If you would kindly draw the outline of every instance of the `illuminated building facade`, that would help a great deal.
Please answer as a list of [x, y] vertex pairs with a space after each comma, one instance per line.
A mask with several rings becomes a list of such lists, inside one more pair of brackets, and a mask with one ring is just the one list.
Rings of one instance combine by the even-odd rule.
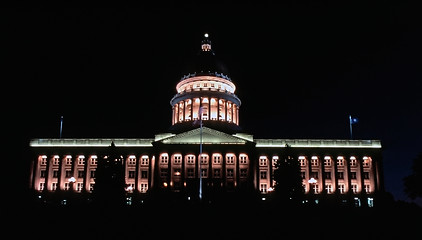
[[380, 140], [308, 139], [256, 139], [250, 134], [243, 132], [239, 125], [239, 110], [242, 103], [235, 93], [236, 88], [223, 64], [216, 58], [211, 46], [211, 41], [205, 36], [199, 53], [187, 75], [183, 76], [176, 87], [177, 92], [170, 102], [172, 108], [171, 125], [168, 132], [156, 134], [154, 138], [96, 139], [32, 139], [29, 144], [35, 155], [31, 161], [30, 188], [40, 194], [47, 193], [55, 193], [58, 189], [76, 194], [93, 192], [97, 166], [113, 144], [123, 160], [126, 190], [129, 194], [134, 193], [147, 195], [151, 189], [168, 189], [172, 192], [184, 192], [187, 199], [196, 198], [198, 191], [198, 182], [206, 197], [217, 191], [230, 192], [240, 190], [253, 190], [260, 194], [263, 199], [271, 193], [275, 183], [274, 176], [275, 165], [288, 145], [300, 165], [302, 181], [305, 193], [313, 202], [332, 196], [342, 201], [351, 201], [358, 206], [373, 206], [376, 193], [384, 190], [383, 183], [381, 144]]

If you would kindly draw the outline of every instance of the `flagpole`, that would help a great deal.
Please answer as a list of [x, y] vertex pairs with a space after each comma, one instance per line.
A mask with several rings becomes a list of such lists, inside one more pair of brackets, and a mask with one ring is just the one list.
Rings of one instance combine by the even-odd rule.
[[202, 201], [202, 170], [201, 166], [202, 154], [202, 116], [200, 116], [200, 146], [199, 163], [199, 195], [199, 200]]
[[350, 135], [350, 139], [353, 139], [352, 130], [352, 119], [350, 114], [349, 116], [349, 121]]
[[62, 137], [62, 132], [63, 120], [63, 116], [61, 116], [60, 129], [60, 140]]

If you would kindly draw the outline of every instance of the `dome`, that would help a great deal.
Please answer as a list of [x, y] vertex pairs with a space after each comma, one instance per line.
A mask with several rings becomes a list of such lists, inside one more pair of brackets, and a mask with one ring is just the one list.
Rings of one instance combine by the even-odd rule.
[[197, 128], [194, 123], [200, 120], [206, 126], [228, 133], [238, 132], [242, 131], [239, 125], [239, 110], [241, 103], [240, 99], [235, 94], [236, 87], [229, 77], [226, 66], [216, 57], [214, 52], [211, 48], [211, 42], [206, 34], [201, 43], [201, 51], [188, 62], [186, 71], [176, 87], [177, 92], [170, 101], [172, 108], [172, 125], [169, 130], [174, 133], [186, 131], [192, 129]]

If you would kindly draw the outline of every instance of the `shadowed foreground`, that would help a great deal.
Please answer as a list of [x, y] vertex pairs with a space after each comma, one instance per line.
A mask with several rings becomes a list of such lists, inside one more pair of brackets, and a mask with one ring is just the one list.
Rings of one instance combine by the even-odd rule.
[[11, 228], [18, 229], [12, 233], [14, 238], [47, 239], [140, 239], [145, 238], [162, 239], [250, 239], [254, 237], [260, 239], [292, 239], [296, 238], [327, 239], [414, 239], [421, 235], [420, 230], [422, 211], [419, 207], [411, 206], [395, 206], [379, 208], [348, 208], [344, 207], [326, 208], [312, 206], [287, 208], [265, 204], [236, 204], [232, 203], [228, 205], [192, 204], [184, 204], [173, 203], [164, 205], [152, 204], [146, 204], [141, 206], [109, 207], [79, 206], [46, 206], [38, 205], [27, 207], [16, 212], [11, 220]]

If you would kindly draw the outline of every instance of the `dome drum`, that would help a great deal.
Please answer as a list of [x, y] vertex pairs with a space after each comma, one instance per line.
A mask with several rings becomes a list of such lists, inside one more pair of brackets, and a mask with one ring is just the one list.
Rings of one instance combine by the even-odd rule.
[[235, 94], [231, 94], [226, 92], [211, 92], [205, 93], [202, 91], [197, 91], [199, 92], [182, 93], [177, 94], [171, 99], [170, 103], [171, 107], [178, 103], [187, 99], [198, 98], [203, 97], [212, 98], [223, 99], [229, 101], [230, 101], [239, 106], [241, 105], [241, 101], [240, 100]]

